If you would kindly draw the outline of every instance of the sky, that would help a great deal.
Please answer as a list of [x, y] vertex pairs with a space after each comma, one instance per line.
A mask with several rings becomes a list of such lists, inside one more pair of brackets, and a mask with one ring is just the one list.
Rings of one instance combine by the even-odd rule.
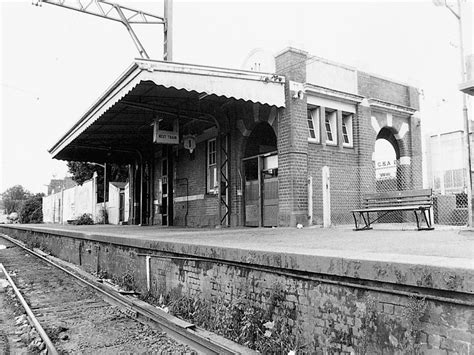
[[[434, 6], [433, 1], [236, 1], [186, 1], [174, 0], [174, 61], [232, 68], [242, 68], [249, 53], [258, 48], [272, 56], [289, 46], [305, 50], [312, 54], [418, 87], [420, 92], [423, 135], [463, 129], [461, 97], [458, 87], [460, 79], [459, 31], [457, 19], [446, 8]], [[0, 92], [0, 193], [19, 183], [32, 192], [44, 192], [51, 178], [63, 178], [67, 172], [65, 162], [53, 160], [47, 151], [87, 110], [93, 103], [139, 55], [124, 26], [118, 23], [51, 5], [33, 6], [30, 0], [0, 1]], [[151, 58], [162, 59], [162, 25], [138, 27], [137, 32]], [[163, 1], [115, 1], [121, 4], [163, 16]], [[466, 41], [472, 43], [472, 36]]]

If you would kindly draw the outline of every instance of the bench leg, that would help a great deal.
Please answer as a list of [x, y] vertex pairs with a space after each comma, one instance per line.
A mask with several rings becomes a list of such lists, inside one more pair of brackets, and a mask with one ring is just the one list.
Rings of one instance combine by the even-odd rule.
[[359, 226], [359, 222], [358, 224], [357, 218], [354, 212], [353, 211], [353, 215], [355, 223], [355, 227], [354, 231], [369, 230], [373, 229], [372, 228], [370, 225], [370, 217], [368, 212], [366, 212], [367, 214], [367, 218], [365, 217], [363, 212], [359, 212], [359, 219], [361, 216], [364, 222], [364, 226], [360, 227]]
[[[429, 210], [422, 208], [424, 209], [420, 209], [420, 220], [421, 218], [421, 214], [424, 218], [425, 222], [427, 226], [425, 227], [421, 227], [419, 221], [418, 215], [417, 214], [415, 209], [414, 212], [416, 218], [417, 224], [417, 228], [419, 231], [422, 230], [434, 230], [434, 228], [432, 225], [431, 220], [431, 216], [429, 212]], [[428, 214], [428, 218], [427, 216]]]

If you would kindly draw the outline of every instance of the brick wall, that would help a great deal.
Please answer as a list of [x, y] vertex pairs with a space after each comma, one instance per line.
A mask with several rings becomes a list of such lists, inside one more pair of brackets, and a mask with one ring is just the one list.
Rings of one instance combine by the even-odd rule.
[[[415, 95], [410, 95], [408, 86], [390, 81], [370, 74], [359, 71], [358, 74], [358, 94], [368, 98], [376, 98], [388, 102], [405, 106], [411, 106], [411, 104], [415, 105], [417, 103], [415, 100]], [[413, 102], [409, 102], [411, 98]]]
[[207, 162], [206, 158], [207, 140], [197, 144], [194, 153], [190, 154], [188, 150], [182, 149], [178, 150], [178, 154], [175, 158], [175, 175], [174, 198], [186, 199], [186, 193], [192, 198], [199, 198], [186, 202], [187, 201], [174, 202], [174, 219], [173, 224], [177, 226], [183, 226], [194, 227], [216, 226], [219, 223], [217, 210], [218, 206], [218, 200], [217, 195], [206, 193], [207, 175]]

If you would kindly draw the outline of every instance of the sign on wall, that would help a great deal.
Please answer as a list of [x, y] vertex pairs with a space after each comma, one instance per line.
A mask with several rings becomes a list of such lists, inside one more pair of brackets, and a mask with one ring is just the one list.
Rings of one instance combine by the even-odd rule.
[[397, 174], [397, 160], [382, 160], [378, 161], [375, 161], [376, 180], [380, 181], [381, 180], [396, 179]]

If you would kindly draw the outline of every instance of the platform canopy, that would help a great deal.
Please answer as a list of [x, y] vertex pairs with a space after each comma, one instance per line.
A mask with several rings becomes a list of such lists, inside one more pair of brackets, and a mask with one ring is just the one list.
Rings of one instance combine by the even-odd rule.
[[82, 117], [49, 151], [55, 159], [96, 162], [130, 162], [137, 151], [145, 149], [151, 145], [153, 138], [152, 122], [174, 120], [179, 122], [180, 127], [213, 126], [213, 119], [220, 109], [229, 103], [258, 104], [280, 108], [285, 106], [284, 77], [272, 74], [150, 60], [137, 59], [132, 64], [94, 104]]
[[474, 80], [469, 80], [459, 85], [459, 88], [462, 92], [471, 96], [474, 96]]

